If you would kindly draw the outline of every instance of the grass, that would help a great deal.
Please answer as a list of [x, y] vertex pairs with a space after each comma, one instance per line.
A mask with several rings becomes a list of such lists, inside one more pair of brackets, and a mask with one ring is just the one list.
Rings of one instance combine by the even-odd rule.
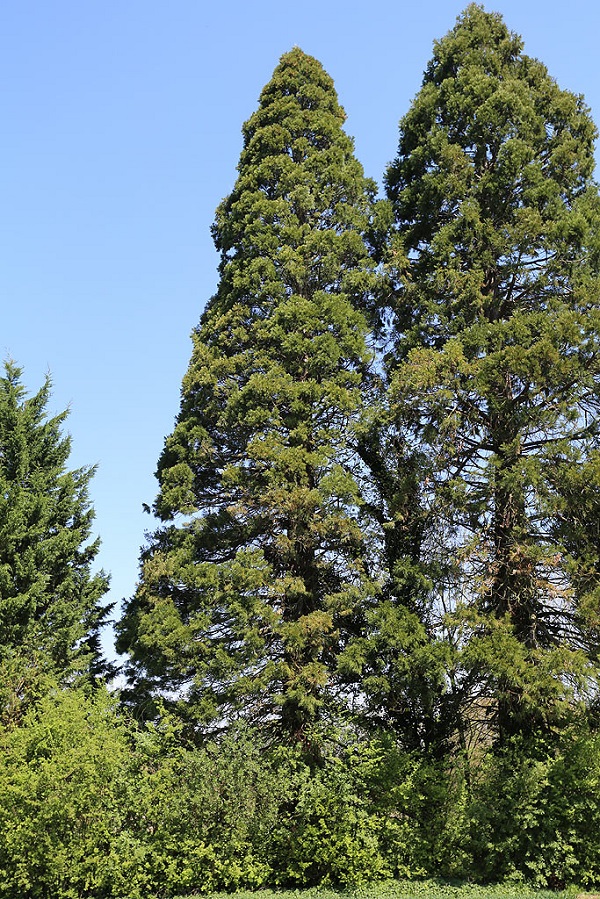
[[572, 888], [560, 892], [543, 889], [537, 889], [518, 883], [482, 885], [434, 880], [422, 881], [388, 881], [341, 891], [328, 888], [316, 888], [288, 891], [280, 891], [262, 890], [258, 892], [242, 891], [233, 894], [215, 893], [196, 898], [198, 899], [575, 899], [579, 891]]

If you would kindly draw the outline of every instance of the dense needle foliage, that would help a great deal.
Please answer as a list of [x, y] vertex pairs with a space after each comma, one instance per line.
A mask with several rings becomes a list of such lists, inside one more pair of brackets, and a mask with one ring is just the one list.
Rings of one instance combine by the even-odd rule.
[[439, 624], [460, 655], [458, 678], [473, 717], [490, 716], [501, 739], [530, 728], [551, 726], [596, 684], [598, 632], [596, 561], [589, 561], [586, 579], [577, 575], [573, 561], [593, 548], [573, 542], [574, 529], [586, 514], [572, 488], [583, 471], [593, 476], [597, 449], [600, 373], [600, 285], [597, 252], [598, 196], [592, 177], [595, 128], [581, 98], [560, 89], [541, 63], [523, 54], [521, 38], [508, 31], [500, 17], [473, 5], [460, 17], [455, 28], [438, 43], [413, 106], [401, 122], [398, 156], [385, 176], [398, 227], [389, 254], [398, 289], [393, 307], [394, 345], [389, 361], [398, 430], [424, 455], [422, 501], [435, 524], [424, 551], [439, 571], [431, 593]]
[[95, 676], [106, 672], [99, 645], [99, 631], [109, 610], [100, 603], [108, 588], [108, 578], [102, 573], [92, 574], [92, 565], [99, 548], [99, 540], [90, 540], [94, 512], [88, 499], [88, 486], [93, 473], [93, 468], [67, 470], [71, 440], [61, 432], [66, 413], [50, 417], [47, 411], [50, 387], [49, 380], [34, 396], [27, 396], [21, 380], [21, 372], [13, 363], [6, 363], [4, 376], [0, 380], [0, 662], [6, 662], [15, 656], [36, 657], [63, 674], [86, 673]]
[[163, 522], [143, 552], [141, 582], [121, 622], [118, 647], [131, 653], [130, 673], [141, 697], [146, 687], [182, 691], [194, 719], [215, 726], [240, 714], [254, 722], [275, 721], [285, 733], [304, 739], [305, 731], [324, 711], [331, 715], [337, 703], [336, 658], [356, 626], [357, 609], [374, 588], [369, 571], [352, 446], [353, 424], [360, 414], [361, 386], [370, 359], [363, 313], [374, 278], [364, 235], [370, 226], [374, 185], [366, 180], [342, 126], [345, 118], [331, 81], [317, 61], [296, 48], [282, 58], [260, 98], [259, 108], [243, 127], [244, 144], [234, 189], [218, 208], [213, 233], [221, 258], [219, 286], [193, 335], [194, 351], [182, 388], [181, 411], [157, 467], [161, 490], [154, 511]]

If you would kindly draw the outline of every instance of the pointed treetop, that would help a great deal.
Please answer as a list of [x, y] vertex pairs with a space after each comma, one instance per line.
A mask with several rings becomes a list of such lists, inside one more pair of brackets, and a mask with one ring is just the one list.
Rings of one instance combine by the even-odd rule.
[[[339, 104], [333, 81], [318, 60], [304, 52], [295, 46], [292, 50], [282, 55], [271, 79], [261, 92], [259, 100], [259, 108], [244, 126], [246, 145], [251, 138], [256, 127], [267, 123], [266, 111], [276, 112], [278, 116], [291, 113], [295, 109], [310, 111], [318, 110], [320, 114], [330, 111], [342, 124], [346, 117], [344, 111]], [[288, 98], [287, 107], [282, 104], [282, 98]]]
[[[397, 215], [409, 237], [409, 246], [423, 246], [438, 228], [449, 226], [456, 230], [446, 233], [448, 251], [460, 246], [465, 232], [454, 227], [474, 215], [489, 216], [495, 226], [486, 239], [494, 244], [494, 255], [499, 258], [508, 251], [499, 245], [503, 237], [502, 221], [511, 229], [508, 244], [530, 239], [539, 243], [558, 228], [557, 221], [571, 210], [574, 202], [592, 183], [596, 129], [582, 97], [560, 88], [542, 63], [524, 53], [522, 39], [508, 29], [499, 13], [487, 13], [482, 7], [472, 3], [458, 19], [454, 28], [435, 44], [433, 56], [424, 74], [423, 85], [407, 115], [401, 121], [398, 157], [388, 170], [386, 180], [389, 198], [397, 204]], [[519, 209], [531, 209], [527, 223]], [[473, 256], [481, 262], [481, 246]]]
[[434, 42], [434, 55], [427, 69], [425, 81], [430, 79], [439, 84], [444, 78], [457, 76], [461, 70], [467, 68], [473, 63], [480, 66], [482, 59], [488, 75], [500, 75], [502, 65], [516, 60], [523, 49], [522, 37], [508, 29], [501, 14], [497, 12], [487, 12], [482, 5], [471, 2], [457, 18], [456, 26], [441, 39]]

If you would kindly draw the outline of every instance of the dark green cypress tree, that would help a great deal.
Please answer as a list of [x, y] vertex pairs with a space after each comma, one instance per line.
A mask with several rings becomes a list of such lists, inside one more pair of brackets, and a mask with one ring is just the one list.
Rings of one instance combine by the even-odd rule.
[[67, 412], [49, 418], [47, 411], [50, 388], [49, 378], [35, 395], [28, 397], [21, 380], [21, 370], [11, 363], [6, 363], [4, 377], [0, 378], [0, 663], [16, 656], [30, 660], [34, 658], [66, 678], [84, 674], [93, 678], [110, 672], [100, 653], [99, 632], [111, 608], [100, 604], [108, 588], [108, 577], [102, 572], [92, 573], [91, 568], [99, 547], [99, 539], [89, 541], [94, 513], [89, 501], [88, 487], [94, 468], [67, 469], [71, 440], [61, 432]]
[[202, 727], [218, 727], [240, 715], [255, 723], [269, 723], [302, 740], [316, 719], [334, 714], [344, 691], [336, 673], [338, 655], [357, 625], [360, 606], [374, 588], [368, 568], [352, 442], [353, 425], [360, 413], [362, 380], [370, 360], [365, 319], [359, 309], [365, 305], [375, 277], [364, 235], [370, 227], [374, 189], [353, 154], [352, 140], [341, 130], [345, 117], [330, 79], [317, 61], [296, 48], [282, 58], [243, 131], [244, 144], [234, 189], [218, 208], [212, 234], [221, 257], [219, 286], [193, 335], [193, 356], [183, 382], [180, 413], [157, 466], [160, 491], [153, 510], [162, 523], [143, 551], [140, 584], [119, 625], [118, 649], [131, 655], [127, 672], [139, 698], [162, 691], [177, 692], [188, 715]]
[[397, 428], [427, 459], [419, 490], [434, 525], [420, 556], [439, 568], [430, 600], [438, 611], [439, 632], [462, 657], [462, 670], [457, 676], [471, 705], [470, 722], [491, 716], [499, 737], [555, 723], [597, 679], [596, 635], [588, 603], [582, 603], [560, 522], [573, 517], [573, 494], [567, 486], [584, 464], [594, 476], [598, 467], [587, 462], [598, 440], [598, 388], [600, 380], [600, 295], [595, 237], [598, 221], [596, 186], [593, 181], [595, 128], [582, 98], [560, 89], [541, 63], [523, 54], [522, 39], [508, 30], [500, 17], [471, 4], [459, 18], [455, 28], [437, 44], [413, 106], [401, 122], [398, 156], [387, 172], [387, 191], [395, 210], [397, 232], [390, 246], [390, 268], [396, 278], [395, 345], [390, 366]]

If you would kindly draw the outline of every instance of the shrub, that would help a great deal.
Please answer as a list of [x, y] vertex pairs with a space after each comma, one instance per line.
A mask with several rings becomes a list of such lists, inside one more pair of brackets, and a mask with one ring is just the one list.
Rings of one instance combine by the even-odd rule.
[[114, 702], [105, 691], [99, 691], [91, 698], [77, 691], [61, 690], [55, 687], [27, 711], [20, 726], [5, 726], [0, 732], [0, 894], [32, 898], [54, 896], [69, 899], [88, 894], [109, 895], [111, 888], [110, 876], [115, 869], [115, 839], [123, 824], [123, 776], [128, 750], [127, 733], [116, 711]]
[[517, 738], [500, 753], [490, 753], [480, 773], [470, 811], [471, 831], [472, 875], [478, 879], [491, 880], [520, 877], [539, 886], [559, 887], [575, 883], [592, 887], [600, 877], [600, 735], [567, 732], [552, 743], [539, 741], [535, 744]]

